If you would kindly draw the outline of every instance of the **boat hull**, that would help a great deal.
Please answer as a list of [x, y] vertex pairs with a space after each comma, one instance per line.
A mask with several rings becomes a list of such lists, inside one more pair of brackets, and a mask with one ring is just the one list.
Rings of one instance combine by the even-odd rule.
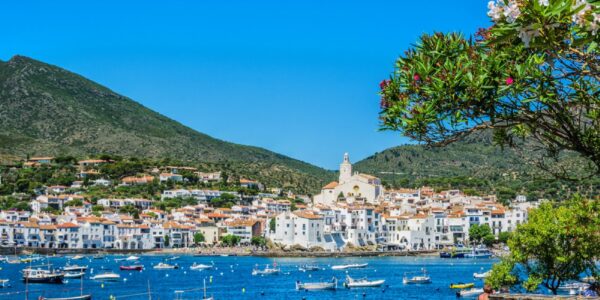
[[52, 298], [42, 297], [39, 299], [44, 300], [91, 300], [93, 296], [89, 295], [80, 295], [82, 296], [67, 297], [57, 298]]
[[62, 275], [60, 276], [51, 276], [40, 278], [23, 278], [23, 281], [27, 283], [37, 283], [56, 284], [63, 284], [64, 278]]

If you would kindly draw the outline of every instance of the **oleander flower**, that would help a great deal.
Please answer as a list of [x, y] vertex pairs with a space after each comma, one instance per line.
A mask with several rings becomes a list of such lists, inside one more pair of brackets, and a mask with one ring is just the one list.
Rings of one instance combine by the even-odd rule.
[[505, 83], [506, 81], [506, 85], [512, 85], [514, 83], [514, 79], [511, 77], [507, 77]]
[[420, 76], [418, 74], [414, 74], [413, 79], [415, 81], [419, 81], [420, 80]]
[[506, 17], [506, 21], [509, 23], [514, 23], [516, 20], [521, 14], [521, 12], [517, 2], [517, 1], [512, 0], [514, 1], [509, 1], [508, 5], [504, 8], [504, 16]]
[[493, 21], [498, 21], [501, 19], [503, 12], [503, 8], [494, 1], [489, 1], [488, 4], [488, 10], [489, 10], [487, 14]]

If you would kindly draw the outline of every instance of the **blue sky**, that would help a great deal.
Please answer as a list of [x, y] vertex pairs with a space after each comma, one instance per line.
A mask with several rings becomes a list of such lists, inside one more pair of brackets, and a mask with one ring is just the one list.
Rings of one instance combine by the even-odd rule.
[[396, 133], [378, 131], [378, 83], [392, 71], [395, 59], [422, 34], [436, 31], [459, 31], [471, 33], [488, 24], [485, 1], [475, 0], [447, 1], [195, 1], [81, 1], [8, 1], [3, 3], [0, 21], [0, 60], [7, 60], [17, 53], [69, 69], [104, 85], [190, 127], [223, 140], [262, 147], [330, 169], [337, 168], [344, 152], [349, 152], [353, 162], [389, 147], [410, 142]]

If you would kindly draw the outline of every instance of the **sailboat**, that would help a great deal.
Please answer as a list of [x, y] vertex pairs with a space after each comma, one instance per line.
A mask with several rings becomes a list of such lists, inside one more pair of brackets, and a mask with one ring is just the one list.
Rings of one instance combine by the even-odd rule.
[[80, 282], [80, 295], [78, 296], [65, 297], [53, 298], [49, 298], [41, 296], [39, 299], [42, 300], [91, 300], [93, 295], [89, 294], [84, 295], [83, 292], [83, 277], [82, 275]]

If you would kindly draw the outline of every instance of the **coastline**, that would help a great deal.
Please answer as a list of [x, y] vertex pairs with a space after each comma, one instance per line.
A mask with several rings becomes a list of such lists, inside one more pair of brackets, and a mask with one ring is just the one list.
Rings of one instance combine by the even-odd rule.
[[179, 248], [157, 249], [60, 249], [38, 248], [22, 247], [20, 248], [0, 248], [0, 255], [29, 255], [33, 254], [46, 255], [83, 255], [106, 254], [133, 254], [156, 255], [176, 255], [213, 256], [241, 256], [294, 258], [297, 257], [321, 257], [325, 258], [329, 257], [333, 258], [344, 257], [375, 257], [398, 256], [439, 256], [439, 251], [435, 250], [413, 251], [388, 251], [384, 252], [378, 251], [348, 251], [336, 252], [318, 251], [314, 252], [310, 251], [293, 251], [271, 250], [258, 250], [251, 248], [236, 247], [232, 248], [222, 248], [218, 247], [210, 248]]

